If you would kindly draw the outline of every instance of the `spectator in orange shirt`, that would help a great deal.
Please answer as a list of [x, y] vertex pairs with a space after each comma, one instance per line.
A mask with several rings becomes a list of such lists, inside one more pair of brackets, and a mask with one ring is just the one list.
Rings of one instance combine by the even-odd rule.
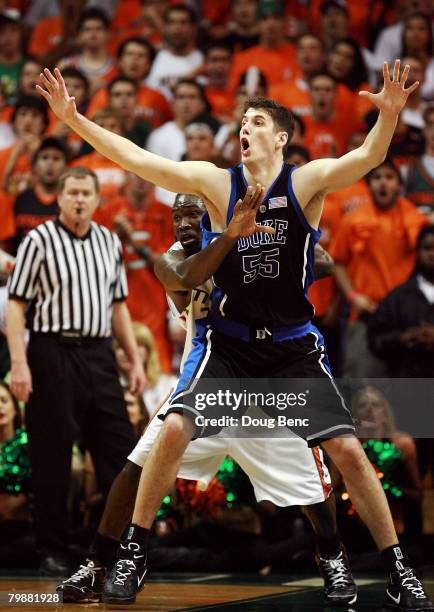
[[92, 93], [112, 80], [116, 73], [113, 59], [109, 54], [107, 50], [108, 37], [110, 28], [110, 22], [105, 12], [97, 8], [90, 8], [83, 11], [78, 22], [78, 41], [80, 52], [74, 55], [66, 57], [59, 64], [59, 68], [62, 69], [68, 66], [78, 68], [89, 79], [91, 93]]
[[22, 97], [15, 105], [11, 120], [16, 136], [16, 143], [8, 148], [0, 151], [0, 174], [1, 180], [0, 189], [11, 195], [15, 195], [29, 186], [32, 180], [31, 167], [31, 160], [48, 125], [48, 116], [47, 105], [41, 102], [41, 98], [35, 95]]
[[117, 113], [122, 120], [123, 128], [123, 135], [134, 143], [143, 148], [151, 130], [149, 123], [137, 118], [134, 111], [137, 106], [137, 86], [136, 82], [129, 78], [120, 76], [114, 79], [108, 86], [109, 98], [109, 107]]
[[[104, 206], [107, 202], [119, 197], [120, 192], [124, 185], [125, 181], [125, 171], [118, 165], [96, 151], [80, 157], [73, 162], [70, 166], [83, 166], [93, 170], [97, 175], [100, 185], [100, 206]], [[123, 127], [121, 119], [116, 112], [110, 109], [102, 109], [93, 116], [92, 120], [100, 126], [117, 134], [122, 135]]]
[[60, 13], [45, 18], [38, 21], [31, 32], [28, 49], [28, 52], [39, 60], [45, 66], [50, 66], [54, 65], [62, 58], [77, 50], [77, 37], [79, 20], [86, 0], [56, 0], [60, 10]]
[[248, 70], [251, 66], [255, 66], [264, 74], [267, 79], [269, 86], [294, 78], [298, 72], [294, 46], [286, 41], [286, 25], [284, 4], [276, 0], [260, 0], [258, 8], [260, 35], [260, 41], [258, 45], [241, 52], [235, 53], [231, 78], [231, 86], [235, 88], [239, 81], [241, 74]]
[[230, 87], [230, 75], [233, 55], [230, 47], [218, 41], [214, 41], [209, 44], [205, 53], [205, 61], [203, 70], [204, 76], [199, 79], [205, 85], [205, 94], [210, 105], [212, 112], [220, 121], [224, 122], [230, 120], [235, 106], [235, 93]]
[[312, 77], [309, 84], [312, 110], [312, 115], [304, 117], [306, 132], [304, 140], [312, 158], [338, 157], [344, 154], [350, 136], [357, 128], [357, 122], [354, 116], [344, 116], [338, 113], [336, 106], [336, 83], [332, 76], [324, 73]]
[[325, 60], [325, 54], [324, 45], [320, 38], [315, 35], [307, 33], [300, 36], [297, 41], [296, 46], [296, 54], [297, 62], [300, 73], [296, 78], [290, 81], [286, 81], [270, 87], [269, 94], [270, 97], [290, 109], [300, 117], [311, 114], [312, 111], [311, 106], [309, 83], [310, 78], [321, 71], [324, 66]]
[[368, 82], [368, 72], [363, 55], [356, 41], [351, 38], [345, 38], [336, 42], [333, 47], [328, 58], [327, 65], [327, 71], [336, 81], [342, 87], [346, 87], [349, 91], [356, 95], [346, 97], [349, 98], [352, 112], [354, 112], [354, 107], [358, 119], [362, 120], [364, 116], [371, 108], [371, 104], [366, 98], [357, 95], [360, 90], [373, 91]]
[[259, 34], [258, 11], [258, 0], [232, 0], [231, 5], [231, 14], [223, 37], [218, 39], [218, 42], [227, 45], [232, 48], [234, 52], [239, 52], [259, 44], [260, 38]]
[[42, 142], [35, 154], [32, 161], [32, 167], [34, 179], [34, 186], [20, 193], [15, 200], [13, 213], [14, 230], [10, 238], [13, 238], [14, 245], [13, 252], [15, 253], [20, 243], [30, 230], [44, 222], [56, 218], [58, 213], [57, 194], [57, 188], [58, 180], [67, 167], [67, 153], [62, 143], [53, 137], [47, 137]]
[[172, 214], [170, 208], [155, 201], [153, 186], [132, 173], [128, 173], [125, 188], [125, 198], [116, 200], [98, 209], [95, 215], [95, 220], [118, 233], [123, 243], [129, 290], [127, 304], [133, 320], [147, 325], [155, 336], [162, 368], [166, 372], [171, 372], [172, 348], [168, 337], [167, 322], [167, 303], [164, 289], [153, 273], [153, 265], [156, 259], [173, 244]]
[[321, 27], [321, 31], [320, 35], [325, 45], [326, 51], [331, 51], [336, 42], [348, 36], [349, 30], [349, 17], [348, 10], [345, 4], [341, 3], [337, 0], [328, 0], [322, 3], [320, 10], [321, 14], [321, 19], [320, 23]]
[[[117, 70], [119, 75], [134, 80], [137, 85], [137, 105], [134, 113], [138, 119], [148, 121], [154, 129], [172, 118], [171, 109], [164, 95], [144, 84], [144, 80], [149, 74], [155, 55], [155, 50], [145, 38], [132, 38], [124, 39], [117, 51]], [[104, 88], [97, 91], [93, 96], [87, 112], [88, 116], [92, 116], [97, 110], [108, 107], [108, 90]]]
[[[76, 68], [68, 67], [63, 70], [63, 76], [67, 88], [70, 93], [75, 99], [76, 105], [80, 112], [85, 113], [87, 107], [89, 102], [89, 82], [83, 73]], [[49, 114], [50, 119], [49, 128], [49, 133], [54, 136], [63, 140], [67, 147], [70, 159], [74, 159], [79, 155], [84, 143], [80, 137], [64, 123], [59, 121], [56, 115], [50, 109]]]
[[367, 324], [371, 316], [376, 310], [380, 301], [395, 287], [406, 280], [413, 269], [415, 261], [415, 246], [420, 229], [428, 223], [428, 219], [408, 200], [400, 197], [401, 185], [401, 174], [392, 160], [387, 159], [367, 175], [367, 180], [373, 201], [359, 207], [356, 211], [345, 217], [331, 246], [330, 252], [336, 263], [336, 281], [342, 293], [351, 305], [351, 321], [348, 328], [345, 349], [345, 374], [354, 377], [380, 377], [385, 375], [384, 364], [372, 355], [367, 345]]

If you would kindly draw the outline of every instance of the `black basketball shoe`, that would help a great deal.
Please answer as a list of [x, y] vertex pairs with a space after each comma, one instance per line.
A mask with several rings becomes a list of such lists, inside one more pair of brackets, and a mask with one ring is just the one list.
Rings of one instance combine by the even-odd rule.
[[354, 581], [349, 565], [349, 563], [345, 549], [342, 547], [338, 555], [332, 558], [323, 558], [317, 554], [316, 560], [320, 573], [324, 580], [324, 589], [325, 603], [335, 606], [347, 606], [356, 602], [357, 598], [357, 587]]
[[147, 572], [146, 558], [146, 554], [139, 544], [133, 541], [126, 541], [120, 543], [115, 564], [108, 574], [103, 590], [102, 597], [102, 602], [111, 604], [122, 603], [127, 604], [134, 603], [136, 599], [136, 595], [145, 585], [144, 579]]
[[67, 579], [63, 581], [56, 587], [56, 591], [63, 594], [63, 602], [97, 603], [101, 601], [102, 589], [105, 577], [106, 571], [105, 567], [99, 567], [92, 560], [86, 559], [86, 565], [80, 565], [80, 568], [71, 576]]
[[417, 577], [414, 570], [410, 567], [406, 567], [398, 561], [396, 564], [398, 569], [390, 574], [389, 581], [386, 591], [384, 603], [384, 608], [408, 612], [413, 611], [434, 611], [434, 604], [427, 595], [421, 582]]

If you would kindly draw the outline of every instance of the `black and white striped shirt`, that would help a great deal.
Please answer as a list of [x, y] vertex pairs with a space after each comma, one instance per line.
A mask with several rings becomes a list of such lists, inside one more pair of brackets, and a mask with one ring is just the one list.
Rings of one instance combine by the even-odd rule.
[[18, 250], [15, 266], [8, 283], [9, 298], [28, 301], [32, 301], [30, 329], [36, 332], [55, 333], [66, 331], [80, 332], [82, 336], [97, 337], [105, 337], [111, 334], [112, 301], [123, 301], [127, 296], [127, 281], [122, 256], [122, 247], [119, 238], [104, 227], [92, 222], [89, 232], [80, 239], [57, 220], [44, 223], [33, 229], [23, 241]]

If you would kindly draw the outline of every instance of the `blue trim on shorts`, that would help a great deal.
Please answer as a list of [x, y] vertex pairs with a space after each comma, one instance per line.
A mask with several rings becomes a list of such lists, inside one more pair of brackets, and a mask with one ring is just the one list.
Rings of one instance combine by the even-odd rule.
[[191, 349], [187, 359], [184, 364], [182, 371], [174, 391], [172, 393], [169, 400], [170, 405], [179, 395], [186, 390], [189, 385], [195, 378], [197, 372], [205, 356], [207, 345], [206, 335], [210, 327], [204, 323], [208, 320], [206, 319], [197, 320], [196, 323], [197, 334], [193, 340]]

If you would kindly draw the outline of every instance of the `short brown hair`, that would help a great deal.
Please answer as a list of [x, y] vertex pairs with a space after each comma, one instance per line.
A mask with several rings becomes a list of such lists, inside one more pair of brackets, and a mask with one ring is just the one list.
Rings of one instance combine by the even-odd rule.
[[58, 193], [62, 193], [65, 187], [66, 180], [70, 177], [81, 179], [85, 178], [90, 176], [93, 180], [97, 194], [100, 192], [100, 187], [98, 178], [94, 171], [88, 168], [81, 166], [76, 167], [68, 168], [60, 177], [58, 183]]
[[246, 113], [249, 108], [260, 109], [265, 111], [271, 118], [277, 131], [283, 131], [288, 134], [288, 138], [287, 142], [283, 148], [283, 157], [285, 158], [287, 154], [287, 147], [288, 147], [294, 131], [294, 118], [292, 113], [289, 109], [275, 101], [264, 97], [257, 96], [247, 100], [244, 107], [244, 113]]

